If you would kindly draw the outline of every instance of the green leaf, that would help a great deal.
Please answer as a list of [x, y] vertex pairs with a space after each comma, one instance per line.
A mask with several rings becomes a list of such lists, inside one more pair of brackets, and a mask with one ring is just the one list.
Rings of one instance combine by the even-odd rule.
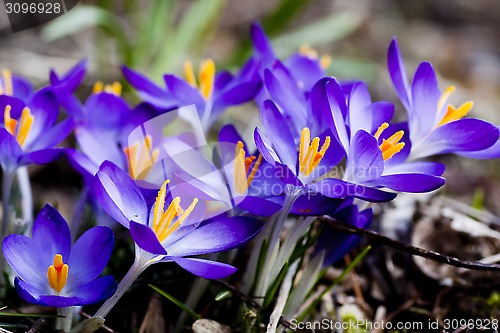
[[265, 308], [267, 308], [275, 298], [274, 296], [278, 290], [280, 285], [286, 274], [290, 265], [288, 261], [287, 261], [280, 272], [273, 284], [270, 286], [266, 293], [263, 306]]
[[216, 301], [221, 301], [228, 298], [232, 297], [232, 292], [228, 290], [224, 290], [217, 294], [215, 298]]
[[357, 13], [345, 11], [334, 14], [305, 26], [296, 30], [273, 39], [272, 42], [275, 50], [278, 56], [283, 57], [295, 52], [299, 47], [305, 43], [311, 46], [315, 46], [333, 42], [345, 37], [359, 27], [363, 20], [363, 17]]
[[171, 295], [155, 286], [148, 284], [148, 286], [169, 300], [180, 308], [188, 314], [195, 319], [201, 319], [201, 316], [195, 312], [183, 303], [175, 298]]
[[164, 72], [179, 64], [181, 60], [189, 54], [192, 49], [200, 48], [210, 41], [210, 36], [218, 21], [219, 16], [225, 3], [225, 0], [213, 0], [209, 1], [203, 0], [198, 0], [193, 3], [182, 19], [175, 33], [166, 40], [159, 41], [164, 46], [155, 62], [152, 66], [150, 74], [156, 79], [161, 78]]
[[325, 295], [335, 286], [341, 282], [349, 272], [357, 266], [370, 250], [372, 246], [367, 246], [362, 252], [355, 257], [352, 261], [337, 278], [333, 281], [331, 285], [326, 288], [312, 303], [297, 319], [298, 322], [302, 321], [307, 315], [309, 313], [315, 308], [316, 308], [318, 304], [323, 297]]
[[482, 210], [484, 207], [484, 201], [485, 193], [484, 188], [480, 188], [480, 187], [475, 189], [473, 198], [472, 203], [472, 207], [478, 210]]
[[95, 6], [87, 5], [79, 5], [68, 13], [49, 23], [42, 29], [42, 38], [47, 41], [53, 41], [61, 38], [66, 37], [93, 27], [100, 27], [105, 28], [112, 33], [115, 38], [123, 39], [124, 37], [122, 26], [115, 15], [109, 11]]

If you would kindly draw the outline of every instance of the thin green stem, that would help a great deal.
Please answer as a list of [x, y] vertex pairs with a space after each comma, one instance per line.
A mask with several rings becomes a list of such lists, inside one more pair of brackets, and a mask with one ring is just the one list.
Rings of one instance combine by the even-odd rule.
[[73, 307], [65, 307], [61, 308], [57, 308], [57, 311], [58, 317], [56, 320], [56, 329], [61, 330], [66, 333], [70, 332], [72, 324], [73, 311]]
[[13, 180], [15, 173], [11, 172], [4, 171], [2, 185], [2, 220], [1, 233], [2, 239], [5, 237], [8, 231], [10, 222], [11, 212], [10, 199], [12, 187]]
[[17, 179], [19, 186], [21, 194], [22, 221], [22, 224], [19, 228], [22, 233], [23, 230], [25, 235], [30, 236], [32, 227], [33, 217], [33, 202], [31, 186], [27, 166], [24, 166], [17, 169]]
[[134, 263], [119, 284], [116, 291], [98, 310], [93, 317], [96, 318], [98, 317], [105, 318], [106, 316], [121, 298], [130, 287], [133, 283], [138, 277], [147, 267], [153, 263], [154, 256], [151, 254], [140, 249], [136, 245], [136, 257]]

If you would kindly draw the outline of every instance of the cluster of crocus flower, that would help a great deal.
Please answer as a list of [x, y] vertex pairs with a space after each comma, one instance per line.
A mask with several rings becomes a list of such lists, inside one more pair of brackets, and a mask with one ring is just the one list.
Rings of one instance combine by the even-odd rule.
[[[139, 95], [141, 102], [133, 108], [121, 95], [121, 84], [96, 82], [91, 96], [82, 104], [74, 94], [85, 74], [86, 62], [80, 62], [63, 77], [51, 72], [50, 85], [34, 92], [29, 83], [5, 70], [0, 78], [0, 162], [4, 175], [3, 238], [10, 222], [9, 192], [16, 169], [24, 165], [48, 163], [64, 154], [84, 179], [84, 200], [89, 199], [95, 211], [100, 211], [129, 230], [136, 252], [134, 264], [117, 289], [111, 277], [97, 278], [111, 254], [113, 239], [110, 229], [97, 227], [86, 232], [71, 249], [71, 234], [66, 223], [54, 208], [46, 206], [35, 221], [32, 239], [22, 235], [10, 235], [4, 239], [3, 251], [16, 276], [15, 285], [22, 298], [36, 304], [63, 307], [93, 303], [111, 297], [94, 316], [104, 317], [144, 269], [154, 263], [173, 262], [195, 275], [210, 279], [224, 278], [234, 272], [238, 263], [226, 264], [196, 256], [237, 248], [258, 234], [255, 247], [247, 266], [244, 288], [257, 296], [265, 296], [315, 217], [325, 215], [362, 227], [369, 227], [373, 214], [367, 204], [391, 201], [401, 192], [421, 193], [436, 190], [444, 184], [444, 165], [426, 159], [437, 154], [451, 153], [478, 158], [499, 158], [499, 127], [482, 120], [465, 117], [472, 107], [472, 101], [456, 107], [446, 102], [454, 87], [440, 91], [435, 73], [430, 63], [421, 63], [410, 86], [396, 39], [389, 45], [388, 68], [397, 95], [407, 113], [407, 121], [398, 123], [392, 121], [396, 106], [384, 101], [373, 102], [365, 82], [343, 83], [325, 73], [328, 60], [306, 46], [284, 61], [279, 60], [261, 27], [256, 23], [251, 29], [255, 52], [236, 75], [224, 71], [217, 73], [211, 59], [201, 61], [197, 78], [190, 60], [184, 63], [184, 77], [166, 73], [165, 85], [161, 87], [133, 69], [122, 67], [124, 76]], [[324, 229], [314, 246], [315, 266], [324, 267], [340, 259], [359, 242], [359, 238]], [[234, 124], [225, 124], [224, 111], [229, 107], [253, 101], [260, 110], [260, 125], [251, 130], [254, 142], [245, 141]], [[183, 119], [202, 131], [171, 133], [165, 130], [163, 120], [156, 128], [146, 127], [161, 118], [173, 124], [175, 111], [194, 104], [196, 112]], [[208, 153], [196, 142], [218, 132], [214, 148]], [[76, 140], [76, 148], [55, 148], [72, 130]], [[280, 240], [281, 231], [290, 219], [298, 224], [287, 240]], [[58, 122], [60, 107], [65, 111], [65, 120]]]

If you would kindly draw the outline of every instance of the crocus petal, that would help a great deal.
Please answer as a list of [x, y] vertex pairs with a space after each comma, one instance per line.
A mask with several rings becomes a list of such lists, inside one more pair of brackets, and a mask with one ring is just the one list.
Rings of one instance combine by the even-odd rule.
[[189, 83], [174, 75], [165, 75], [164, 80], [168, 88], [178, 101], [183, 106], [194, 104], [196, 105], [197, 111], [201, 117], [204, 111], [205, 107], [205, 101], [203, 97], [198, 90], [189, 84]]
[[411, 105], [410, 96], [410, 90], [403, 61], [398, 47], [396, 37], [392, 41], [388, 50], [388, 56], [387, 63], [390, 75], [397, 94], [402, 103], [407, 110], [410, 110]]
[[441, 163], [433, 162], [408, 162], [390, 167], [388, 169], [387, 165], [384, 170], [384, 175], [398, 174], [403, 173], [418, 173], [431, 175], [436, 176], [441, 176], [445, 171], [445, 165]]
[[246, 210], [252, 214], [260, 216], [270, 216], [277, 212], [282, 208], [282, 204], [277, 203], [260, 197], [254, 196], [247, 196], [240, 202], [236, 205], [241, 209]]
[[342, 199], [331, 198], [323, 195], [319, 193], [305, 193], [297, 198], [294, 203], [290, 211], [293, 214], [305, 216], [312, 215], [322, 215], [330, 213], [339, 207], [342, 202]]
[[175, 100], [167, 90], [160, 87], [154, 83], [146, 77], [140, 73], [133, 70], [125, 66], [122, 66], [122, 72], [125, 77], [128, 81], [139, 93], [141, 99], [157, 107], [165, 109], [170, 109], [174, 107], [177, 103]]
[[413, 159], [439, 154], [460, 152], [469, 151], [477, 151], [489, 148], [497, 142], [499, 134], [497, 126], [485, 121], [473, 118], [466, 118], [448, 123], [438, 127], [423, 141], [417, 146], [412, 147], [411, 155]]
[[251, 35], [254, 47], [261, 60], [264, 67], [268, 67], [272, 65], [272, 63], [276, 57], [273, 50], [272, 46], [261, 26], [257, 23], [253, 23], [251, 27]]
[[45, 264], [49, 262], [46, 266], [47, 267], [51, 264], [53, 259], [56, 254], [61, 254], [64, 259], [69, 257], [71, 245], [71, 236], [69, 227], [66, 221], [56, 209], [47, 203], [42, 209], [36, 218], [33, 225], [32, 238], [35, 243], [37, 243], [46, 255], [48, 259], [43, 262]]
[[213, 109], [224, 109], [230, 106], [233, 106], [245, 103], [253, 99], [261, 89], [262, 82], [259, 80], [249, 80], [251, 81], [243, 82], [230, 88], [226, 90], [218, 96], [213, 101]]
[[372, 129], [373, 118], [374, 114], [369, 108], [372, 103], [370, 95], [368, 88], [365, 83], [361, 82], [357, 82], [353, 87], [349, 96], [349, 124], [351, 132], [351, 135], [361, 129], [371, 133]]
[[280, 162], [280, 159], [275, 151], [272, 146], [272, 144], [268, 138], [264, 135], [261, 132], [259, 128], [255, 128], [254, 133], [254, 140], [257, 148], [267, 162], [272, 165], [275, 165], [276, 162]]
[[65, 152], [63, 148], [50, 148], [48, 149], [44, 149], [31, 152], [24, 155], [19, 161], [19, 165], [36, 164], [41, 164], [41, 165], [50, 163], [62, 157]]
[[45, 303], [41, 301], [40, 296], [41, 295], [45, 293], [32, 285], [27, 283], [26, 283], [17, 277], [15, 277], [14, 281], [14, 285], [17, 292], [19, 296], [27, 302], [34, 304], [43, 305], [45, 305]]
[[281, 163], [288, 165], [290, 168], [294, 169], [297, 161], [297, 154], [295, 142], [286, 121], [274, 103], [270, 100], [266, 100], [261, 111], [261, 116], [264, 127], [266, 130], [266, 134], [272, 143], [280, 159]]
[[32, 287], [41, 291], [47, 291], [48, 283], [46, 273], [48, 268], [53, 262], [53, 255], [51, 259], [42, 248], [35, 242], [31, 239], [23, 235], [12, 234], [5, 238], [2, 245], [2, 249], [6, 260], [12, 268], [15, 274], [28, 283]]
[[311, 91], [312, 88], [317, 81], [326, 75], [325, 70], [321, 66], [319, 59], [311, 58], [298, 53], [295, 53], [288, 58], [285, 62], [286, 66], [290, 71], [292, 75], [296, 80], [299, 84], [303, 85], [303, 89], [306, 91]]
[[201, 226], [175, 243], [167, 247], [167, 251], [169, 255], [178, 257], [210, 253], [228, 250], [236, 247], [253, 237], [262, 227], [262, 222], [253, 218], [245, 217], [232, 217], [215, 221]]
[[431, 64], [426, 62], [424, 62], [418, 67], [413, 80], [412, 87], [412, 111], [409, 115], [410, 136], [413, 142], [417, 140], [426, 134], [430, 132], [435, 124], [437, 109], [441, 93], [438, 87], [437, 77]]
[[[113, 248], [114, 240], [112, 231], [108, 227], [98, 226], [87, 231], [77, 240], [72, 249], [68, 262], [71, 272], [71, 274], [65, 287], [68, 291], [73, 288], [77, 289], [98, 277], [105, 267], [110, 257]], [[79, 295], [77, 290], [75, 293]]]
[[130, 230], [132, 238], [137, 245], [144, 250], [152, 254], [165, 255], [167, 254], [167, 252], [160, 243], [156, 235], [151, 228], [143, 224], [141, 224], [131, 221], [130, 224]]
[[355, 182], [364, 183], [378, 178], [382, 175], [384, 168], [384, 162], [381, 151], [375, 138], [364, 130], [359, 130], [354, 136], [353, 140], [351, 142], [350, 149], [347, 161], [347, 180]]
[[[91, 128], [82, 127], [75, 129], [75, 135], [80, 149], [94, 164], [101, 165], [104, 161], [108, 160], [121, 167], [124, 168], [126, 167], [125, 155], [118, 145], [117, 139], [111, 132], [100, 130], [96, 128]], [[106, 144], [102, 145], [104, 141]]]
[[484, 150], [477, 151], [471, 152], [460, 152], [459, 155], [462, 156], [475, 159], [493, 159], [500, 158], [500, 141], [495, 142], [491, 147]]
[[62, 89], [66, 93], [72, 93], [79, 86], [85, 75], [87, 60], [83, 59], [73, 67], [61, 78], [58, 77], [54, 70], [50, 70], [50, 79], [51, 85], [56, 86], [57, 89]]
[[219, 279], [224, 278], [234, 273], [237, 269], [230, 265], [218, 262], [203, 259], [193, 258], [174, 258], [173, 260], [180, 266], [193, 274], [204, 278], [211, 279]]
[[143, 224], [147, 224], [148, 215], [146, 202], [135, 182], [126, 173], [110, 162], [106, 161], [101, 166], [94, 179], [94, 191], [97, 199], [105, 211], [115, 220], [127, 228], [129, 227], [129, 221], [136, 221]]
[[[81, 306], [100, 302], [112, 296], [116, 290], [117, 286], [116, 282], [112, 276], [105, 276], [92, 281], [86, 285], [80, 286], [72, 292], [79, 300], [75, 305]], [[43, 301], [45, 299], [42, 297]]]
[[109, 93], [104, 92], [102, 93], [94, 94], [89, 97], [85, 103], [85, 108], [87, 109], [86, 122], [89, 126], [106, 130], [120, 129], [118, 128], [127, 121], [130, 113], [130, 108], [124, 100], [119, 96]]
[[389, 123], [393, 117], [395, 110], [393, 104], [388, 102], [382, 101], [377, 102], [373, 103], [368, 107], [369, 111], [372, 115], [373, 119], [372, 120], [371, 129], [369, 128], [370, 133], [375, 133], [380, 125], [383, 123]]
[[34, 117], [34, 119], [27, 138], [24, 144], [28, 145], [39, 137], [39, 135], [55, 124], [59, 113], [59, 107], [57, 99], [52, 90], [48, 86], [36, 92], [28, 106], [29, 106]]
[[343, 92], [338, 82], [332, 78], [326, 83], [326, 94], [323, 98], [327, 99], [330, 106], [330, 112], [326, 112], [325, 116], [332, 132], [339, 143], [341, 143], [347, 153], [349, 146], [349, 138], [345, 124], [347, 109]]
[[72, 130], [74, 125], [72, 119], [66, 119], [51, 128], [47, 128], [43, 135], [39, 136], [36, 141], [32, 142], [27, 149], [31, 150], [31, 151], [54, 147], [60, 143], [69, 135]]
[[79, 297], [69, 297], [53, 295], [40, 295], [39, 298], [42, 305], [47, 306], [62, 308], [67, 307], [81, 305], [82, 299]]
[[20, 146], [14, 137], [4, 128], [0, 128], [0, 164], [4, 172], [13, 172], [17, 167], [17, 161], [23, 152]]
[[94, 163], [84, 154], [72, 148], [67, 148], [65, 152], [67, 159], [72, 168], [78, 172], [84, 177], [93, 177], [98, 170], [100, 165]]
[[348, 182], [338, 179], [330, 178], [308, 185], [306, 190], [313, 192], [318, 192], [326, 196], [333, 198], [343, 198], [351, 196], [371, 202], [384, 202], [393, 200], [397, 196], [395, 193], [387, 192], [370, 187]]
[[386, 175], [379, 178], [376, 182], [377, 185], [389, 188], [397, 191], [415, 193], [420, 193], [429, 192], [437, 189], [444, 185], [446, 180], [442, 177], [434, 176], [425, 174], [413, 173], [406, 174], [402, 174]]

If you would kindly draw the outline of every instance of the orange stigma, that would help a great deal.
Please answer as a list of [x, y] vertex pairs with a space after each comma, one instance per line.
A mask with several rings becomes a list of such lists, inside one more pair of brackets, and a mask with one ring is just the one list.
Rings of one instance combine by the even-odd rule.
[[187, 82], [193, 86], [198, 88], [202, 96], [206, 99], [210, 98], [212, 94], [214, 85], [215, 77], [215, 65], [212, 59], [206, 59], [200, 64], [199, 71], [199, 75], [198, 79], [199, 85], [197, 82], [192, 63], [188, 59], [184, 63], [184, 67], [185, 75]]
[[59, 294], [66, 284], [69, 272], [69, 268], [67, 264], [63, 263], [63, 258], [61, 254], [55, 254], [53, 261], [53, 265], [48, 266], [47, 275], [50, 287]]
[[[467, 101], [457, 108], [450, 104], [447, 107], [446, 113], [436, 127], [461, 119], [466, 116], [473, 106], [473, 101]], [[454, 92], [455, 88], [454, 86], [449, 86], [442, 95], [438, 103], [438, 107], [437, 111], [439, 115], [441, 110], [445, 105], [450, 95]]]
[[21, 147], [23, 146], [31, 128], [34, 118], [29, 108], [25, 107], [22, 112], [19, 120], [11, 119], [11, 105], [6, 105], [4, 112], [4, 125], [7, 131], [14, 136]]
[[[158, 193], [157, 199], [156, 199], [153, 212], [153, 220], [152, 229], [161, 243], [173, 232], [178, 228], [194, 209], [198, 201], [195, 197], [189, 207], [183, 210], [180, 205], [181, 197], [175, 197], [165, 210], [165, 201], [167, 186], [170, 181], [169, 180], [165, 180]], [[173, 221], [177, 218], [177, 221]]]
[[[405, 132], [401, 130], [395, 133], [387, 139], [383, 140], [379, 147], [381, 149], [384, 162], [391, 158], [397, 153], [401, 151], [406, 144], [403, 142], [399, 142], [402, 138]], [[374, 136], [378, 141], [381, 134], [389, 127], [389, 123], [382, 123], [377, 130]]]
[[306, 176], [310, 175], [312, 171], [316, 168], [323, 158], [326, 152], [330, 145], [331, 141], [330, 136], [326, 136], [325, 140], [320, 149], [319, 146], [320, 140], [318, 136], [311, 140], [310, 131], [308, 127], [304, 127], [302, 131], [301, 136], [299, 150], [299, 170], [301, 175]]
[[135, 144], [125, 148], [124, 151], [127, 156], [127, 158], [129, 169], [129, 173], [132, 178], [135, 179], [143, 180], [147, 175], [156, 161], [158, 157], [159, 153], [159, 149], [152, 149], [152, 138], [150, 135], [146, 135], [142, 143], [136, 142]]
[[[238, 193], [241, 194], [245, 193], [250, 185], [262, 161], [262, 156], [260, 153], [257, 159], [254, 155], [246, 157], [245, 156], [244, 144], [239, 140], [235, 149], [234, 172], [235, 188]], [[251, 164], [255, 161], [253, 166], [250, 170]]]

